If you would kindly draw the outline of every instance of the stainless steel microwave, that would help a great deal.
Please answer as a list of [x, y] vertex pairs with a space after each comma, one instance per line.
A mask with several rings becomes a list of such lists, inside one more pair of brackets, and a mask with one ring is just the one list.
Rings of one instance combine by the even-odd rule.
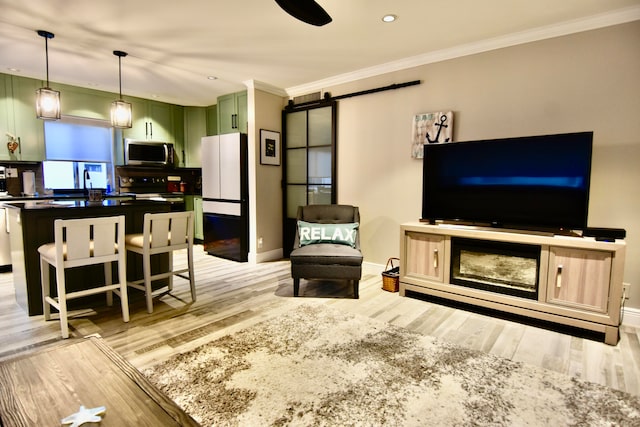
[[174, 149], [173, 144], [159, 141], [153, 141], [129, 139], [125, 139], [124, 151], [125, 161], [125, 165], [140, 166], [161, 166], [170, 167], [174, 166]]

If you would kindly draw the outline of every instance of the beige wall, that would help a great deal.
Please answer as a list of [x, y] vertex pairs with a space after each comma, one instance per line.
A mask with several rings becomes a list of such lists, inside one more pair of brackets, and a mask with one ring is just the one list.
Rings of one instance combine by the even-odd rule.
[[[282, 166], [260, 165], [260, 130], [264, 129], [281, 133], [283, 102], [283, 97], [257, 89], [250, 90], [249, 99], [254, 101], [254, 108], [249, 107], [249, 111], [255, 111], [255, 116], [249, 118], [249, 139], [250, 149], [256, 158], [249, 163], [255, 165], [255, 174], [251, 180], [250, 187], [251, 194], [250, 199], [251, 222], [250, 229], [250, 241], [253, 246], [249, 251], [255, 254], [256, 261], [277, 259], [282, 257], [282, 192], [281, 188], [282, 172]], [[258, 247], [258, 239], [262, 239], [262, 247]]]
[[590, 203], [589, 226], [626, 228], [627, 232], [627, 249], [625, 281], [632, 284], [631, 299], [627, 305], [640, 309], [640, 223], [640, 21], [612, 27], [513, 47], [423, 66], [325, 89], [334, 96], [419, 79], [422, 85], [341, 100], [338, 104], [338, 201], [360, 206], [362, 219], [361, 236], [366, 263], [385, 264], [388, 258], [399, 255], [399, 224], [419, 219], [421, 211], [421, 161], [410, 158], [411, 120], [414, 114], [452, 109], [455, 115], [454, 140], [466, 140], [594, 130], [594, 149]]

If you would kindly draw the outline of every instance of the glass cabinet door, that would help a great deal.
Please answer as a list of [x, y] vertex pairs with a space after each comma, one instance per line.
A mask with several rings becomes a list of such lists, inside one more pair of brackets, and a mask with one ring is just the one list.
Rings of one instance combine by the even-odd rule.
[[286, 109], [283, 113], [283, 123], [284, 135], [283, 139], [285, 176], [284, 213], [284, 251], [287, 256], [291, 249], [295, 233], [297, 207], [312, 204], [331, 204], [336, 202], [335, 169], [335, 133], [336, 105], [335, 101], [328, 101], [311, 107], [303, 108], [294, 107]]

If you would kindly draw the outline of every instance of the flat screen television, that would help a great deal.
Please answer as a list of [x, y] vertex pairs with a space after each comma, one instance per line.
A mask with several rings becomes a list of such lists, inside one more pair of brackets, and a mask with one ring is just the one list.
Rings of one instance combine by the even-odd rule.
[[434, 223], [438, 221], [452, 221], [508, 228], [581, 230], [587, 226], [593, 132], [573, 133], [488, 140], [424, 144], [423, 171], [422, 220]]

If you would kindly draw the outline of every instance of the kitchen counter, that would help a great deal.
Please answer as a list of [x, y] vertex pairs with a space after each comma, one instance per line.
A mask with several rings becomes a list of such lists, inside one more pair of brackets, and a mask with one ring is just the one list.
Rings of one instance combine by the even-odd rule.
[[[87, 197], [83, 195], [78, 195], [44, 194], [46, 195], [22, 196], [0, 196], [0, 203], [5, 202], [28, 201], [41, 201], [58, 200], [62, 201], [67, 200], [87, 200]], [[127, 193], [114, 194], [105, 195], [104, 199], [108, 200], [131, 199], [135, 198], [135, 194]]]
[[[42, 294], [40, 282], [40, 267], [38, 249], [40, 245], [54, 241], [54, 221], [59, 218], [63, 219], [125, 215], [125, 233], [142, 233], [144, 212], [168, 212], [171, 208], [170, 203], [160, 201], [107, 199], [100, 202], [91, 202], [84, 200], [29, 200], [4, 202], [9, 218], [12, 267], [16, 301], [31, 315], [42, 314]], [[96, 283], [96, 280], [103, 280], [103, 265], [68, 270], [68, 291], [82, 290], [85, 283]], [[142, 267], [140, 257], [127, 254], [127, 278], [134, 280], [142, 277]], [[55, 274], [51, 274], [51, 294], [56, 295]], [[152, 268], [161, 268], [165, 260], [158, 258]]]
[[55, 198], [57, 199], [43, 199], [31, 200], [27, 199], [18, 201], [3, 201], [4, 206], [17, 208], [27, 210], [55, 209], [64, 208], [69, 208], [80, 209], [102, 207], [114, 207], [135, 204], [142, 204], [156, 202], [153, 200], [139, 200], [131, 199], [127, 200], [113, 199], [106, 199], [102, 201], [94, 202], [83, 199], [77, 199], [63, 200]]

